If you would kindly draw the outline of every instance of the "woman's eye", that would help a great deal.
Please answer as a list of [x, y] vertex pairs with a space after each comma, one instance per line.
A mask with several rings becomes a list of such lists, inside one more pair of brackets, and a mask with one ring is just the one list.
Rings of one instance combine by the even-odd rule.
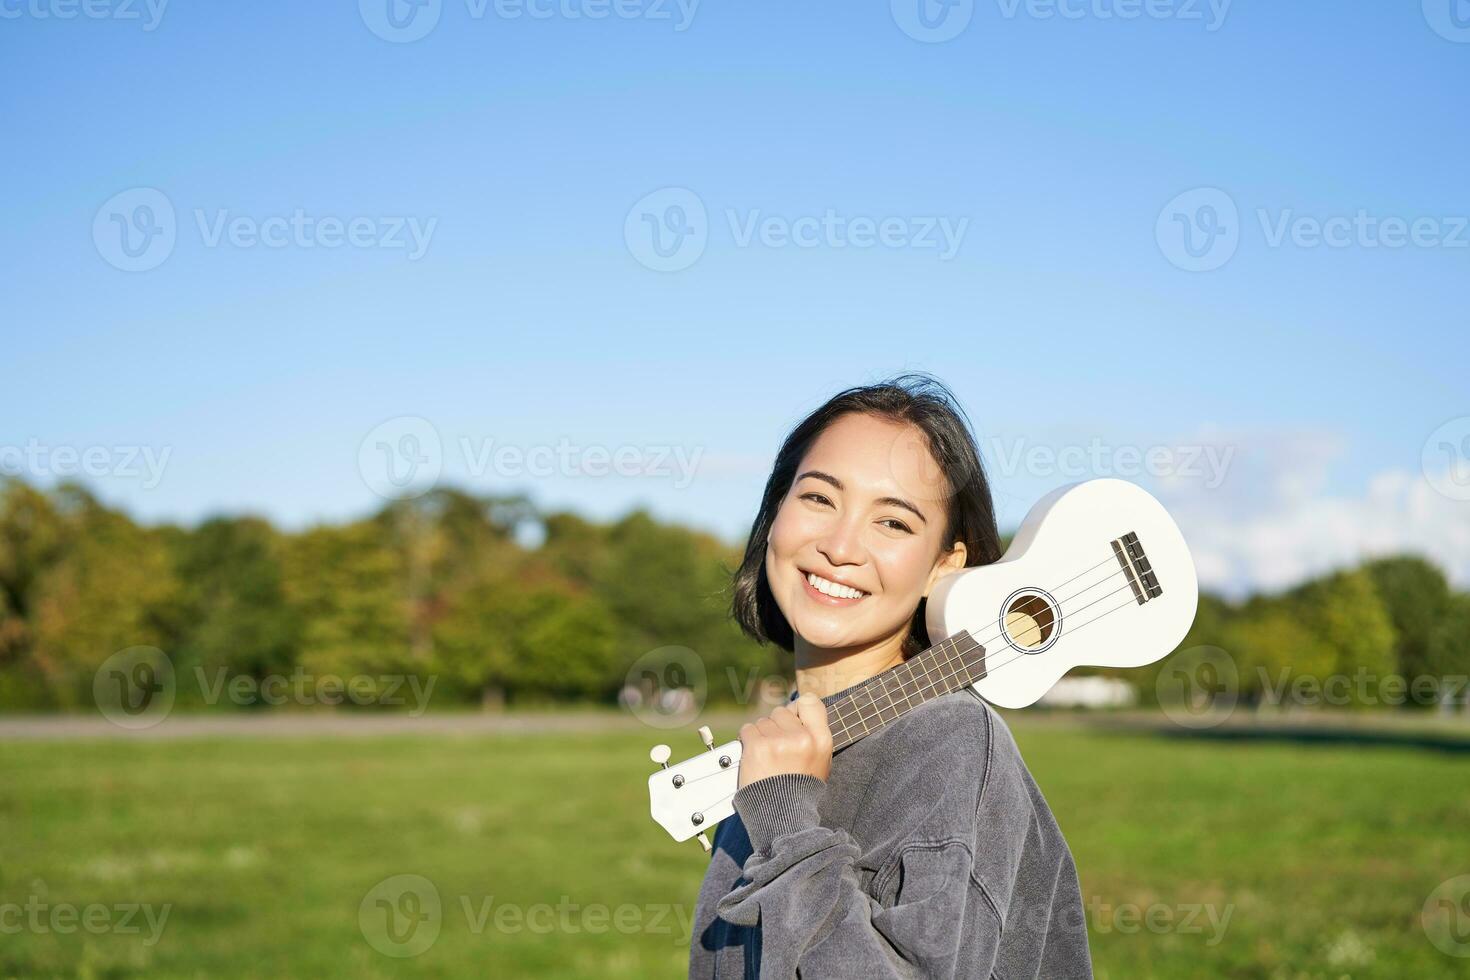
[[808, 492], [800, 496], [800, 499], [813, 499], [825, 503], [831, 503], [824, 495], [816, 492]]
[[903, 531], [912, 534], [912, 530], [902, 522], [896, 519], [885, 519], [879, 523], [886, 525], [896, 525], [895, 529]]

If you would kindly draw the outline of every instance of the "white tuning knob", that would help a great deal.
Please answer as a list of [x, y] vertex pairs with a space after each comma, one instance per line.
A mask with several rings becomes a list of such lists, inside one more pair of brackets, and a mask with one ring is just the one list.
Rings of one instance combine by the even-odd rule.
[[714, 741], [711, 729], [707, 726], [702, 726], [698, 729], [698, 733], [703, 743], [707, 749], [713, 750], [714, 746]]
[[665, 744], [658, 744], [651, 749], [649, 754], [652, 761], [664, 768], [667, 768], [667, 763], [671, 755], [671, 750], [669, 746]]

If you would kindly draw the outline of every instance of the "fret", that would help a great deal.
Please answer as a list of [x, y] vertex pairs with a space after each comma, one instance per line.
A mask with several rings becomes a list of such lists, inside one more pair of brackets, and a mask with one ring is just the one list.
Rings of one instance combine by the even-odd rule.
[[[891, 671], [879, 675], [878, 688], [883, 700], [879, 708], [879, 724], [884, 724], [897, 718], [898, 712], [893, 697], [893, 693], [889, 685], [892, 675]], [[885, 718], [884, 710], [891, 712], [891, 716]]]
[[952, 685], [951, 689], [957, 689], [959, 685], [956, 682], [956, 668], [958, 661], [951, 661], [941, 666], [941, 684], [948, 687]]
[[[935, 685], [935, 674], [932, 669], [934, 661], [926, 657], [921, 659], [923, 660], [923, 675], [926, 685], [931, 686]], [[945, 639], [945, 644], [948, 644], [948, 639]]]

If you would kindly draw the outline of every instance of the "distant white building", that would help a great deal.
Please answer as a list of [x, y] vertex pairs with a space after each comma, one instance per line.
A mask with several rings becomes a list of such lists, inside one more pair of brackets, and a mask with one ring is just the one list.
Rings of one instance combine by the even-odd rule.
[[1136, 691], [1132, 685], [1119, 679], [1097, 676], [1081, 676], [1077, 677], [1063, 677], [1036, 703], [1045, 707], [1068, 708], [1074, 707], [1095, 708], [1126, 707], [1136, 703]]

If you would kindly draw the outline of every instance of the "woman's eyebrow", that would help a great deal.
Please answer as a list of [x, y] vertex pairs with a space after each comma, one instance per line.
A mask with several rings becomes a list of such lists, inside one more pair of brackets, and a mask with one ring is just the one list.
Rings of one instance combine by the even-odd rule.
[[[923, 522], [927, 524], [927, 518], [915, 505], [901, 498], [887, 496], [875, 499], [876, 504], [896, 506], [912, 512]], [[807, 477], [815, 478], [828, 483], [840, 491], [845, 490], [843, 483], [836, 477], [823, 471], [815, 470], [809, 470], [798, 475], [795, 482]]]

